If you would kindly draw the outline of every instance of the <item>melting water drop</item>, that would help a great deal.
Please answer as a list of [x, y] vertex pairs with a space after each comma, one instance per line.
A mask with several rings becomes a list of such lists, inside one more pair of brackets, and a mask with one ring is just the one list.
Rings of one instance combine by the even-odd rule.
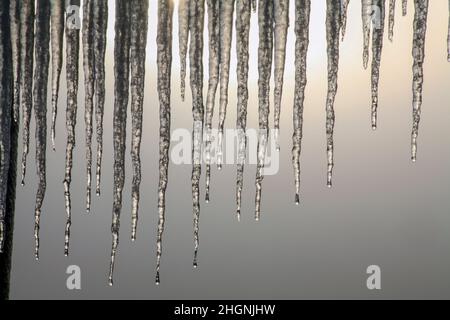
[[307, 55], [309, 43], [309, 27], [311, 4], [311, 0], [296, 0], [295, 13], [296, 11], [295, 32], [296, 36], [295, 55], [295, 90], [293, 114], [293, 122], [294, 126], [293, 141], [292, 158], [294, 170], [295, 188], [295, 203], [300, 204], [300, 164], [301, 146], [303, 134], [303, 114], [304, 106], [305, 90], [307, 83]]

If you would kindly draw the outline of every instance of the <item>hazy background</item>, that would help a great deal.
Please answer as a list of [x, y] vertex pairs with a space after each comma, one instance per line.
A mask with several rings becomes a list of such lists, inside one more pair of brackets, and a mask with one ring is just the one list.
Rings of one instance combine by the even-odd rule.
[[[193, 245], [191, 183], [191, 167], [171, 165], [167, 201], [167, 217], [160, 287], [153, 284], [156, 252], [159, 108], [156, 87], [156, 37], [157, 1], [150, 1], [143, 145], [142, 144], [143, 176], [138, 242], [133, 245], [130, 240], [130, 190], [131, 170], [128, 138], [127, 147], [127, 176], [121, 225], [121, 241], [117, 258], [114, 288], [107, 287], [107, 279], [111, 242], [112, 180], [112, 142], [114, 3], [110, 0], [110, 11], [107, 59], [107, 95], [105, 119], [105, 144], [102, 197], [97, 199], [93, 193], [92, 214], [85, 214], [83, 77], [81, 72], [77, 134], [73, 176], [73, 220], [70, 258], [63, 256], [65, 218], [63, 188], [65, 145], [65, 84], [61, 89], [57, 134], [57, 153], [48, 150], [48, 185], [41, 223], [41, 260], [34, 261], [33, 220], [36, 187], [33, 138], [26, 187], [18, 187], [11, 295], [12, 299], [92, 299], [207, 299], [400, 298], [450, 298], [450, 124], [450, 65], [447, 61], [447, 42], [448, 4], [446, 0], [430, 0], [425, 70], [424, 99], [420, 131], [418, 163], [410, 162], [410, 134], [412, 122], [411, 88], [413, 0], [408, 2], [408, 17], [401, 17], [400, 0], [397, 5], [394, 43], [387, 41], [387, 20], [380, 84], [379, 129], [373, 133], [370, 123], [370, 71], [362, 69], [362, 34], [360, 1], [350, 1], [346, 40], [342, 43], [336, 112], [334, 189], [326, 188], [325, 102], [326, 91], [325, 1], [312, 1], [309, 52], [302, 155], [302, 205], [294, 206], [293, 172], [291, 162], [292, 109], [294, 90], [294, 7], [295, 1], [291, 0], [291, 26], [289, 34], [281, 129], [281, 166], [279, 174], [265, 178], [263, 188], [262, 221], [254, 222], [255, 166], [246, 166], [242, 221], [238, 223], [235, 217], [235, 166], [225, 166], [222, 172], [212, 171], [212, 202], [201, 205], [199, 270], [192, 269]], [[172, 92], [173, 128], [192, 128], [190, 89], [185, 103], [180, 100], [179, 81], [178, 36], [174, 33]], [[250, 78], [249, 127], [257, 127], [257, 20], [255, 14], [252, 18]], [[236, 116], [236, 60], [233, 46], [227, 127], [234, 127]], [[374, 292], [366, 289], [366, 267], [373, 264], [380, 265], [382, 274], [382, 290]], [[66, 290], [66, 267], [74, 264], [80, 266], [82, 273], [82, 291]], [[176, 12], [174, 30], [178, 29]], [[202, 200], [204, 192], [202, 175]]]

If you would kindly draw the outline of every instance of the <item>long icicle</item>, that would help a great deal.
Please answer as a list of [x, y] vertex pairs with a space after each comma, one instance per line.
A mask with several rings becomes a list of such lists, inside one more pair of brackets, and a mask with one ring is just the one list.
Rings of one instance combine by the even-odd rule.
[[25, 181], [27, 162], [27, 157], [29, 153], [30, 129], [30, 123], [32, 110], [33, 100], [32, 88], [33, 84], [33, 68], [35, 23], [35, 0], [22, 0], [22, 8], [20, 16], [20, 26], [21, 52], [20, 61], [21, 67], [20, 74], [21, 98], [20, 98], [22, 107], [23, 125], [22, 134], [23, 146], [21, 168], [21, 184], [24, 185]]
[[219, 81], [220, 53], [220, 0], [207, 0], [208, 16], [209, 51], [209, 79], [207, 99], [206, 103], [205, 126], [205, 147], [206, 169], [206, 186], [205, 201], [209, 203], [210, 197], [210, 185], [211, 163], [212, 127], [212, 122], [214, 110], [217, 89]]
[[255, 219], [260, 220], [261, 208], [262, 183], [264, 178], [263, 172], [264, 170], [265, 158], [268, 138], [270, 103], [270, 82], [272, 65], [273, 47], [273, 37], [274, 3], [271, 1], [259, 1], [258, 6], [259, 43], [258, 56], [258, 65], [259, 79], [258, 83], [259, 115], [259, 128], [257, 154], [257, 163], [256, 180]]
[[300, 161], [303, 132], [303, 115], [305, 94], [305, 90], [307, 83], [307, 55], [309, 44], [309, 28], [311, 4], [311, 0], [296, 0], [296, 13], [295, 32], [296, 36], [295, 55], [295, 90], [293, 114], [293, 124], [294, 128], [293, 139], [292, 160], [294, 169], [295, 189], [295, 202], [298, 206], [300, 202], [300, 185], [301, 179]]
[[190, 61], [190, 81], [192, 94], [193, 130], [192, 153], [193, 166], [192, 173], [192, 191], [193, 205], [194, 227], [194, 258], [193, 265], [197, 268], [197, 259], [199, 243], [199, 231], [200, 203], [199, 199], [200, 195], [201, 161], [201, 154], [202, 136], [204, 115], [203, 94], [203, 63], [202, 59], [203, 53], [203, 40], [204, 18], [204, 0], [191, 0], [190, 5], [190, 23], [191, 39], [189, 51]]
[[393, 41], [394, 34], [395, 16], [395, 9], [396, 1], [394, 0], [390, 0], [389, 3], [389, 23], [388, 30], [389, 28], [388, 37], [391, 42]]
[[158, 74], [158, 88], [160, 108], [160, 131], [159, 150], [160, 154], [159, 167], [158, 204], [158, 214], [159, 216], [157, 238], [157, 253], [156, 276], [155, 281], [157, 285], [160, 283], [160, 270], [162, 250], [162, 238], [164, 230], [165, 220], [166, 198], [166, 191], [168, 183], [169, 156], [170, 144], [171, 104], [170, 106], [171, 90], [172, 45], [172, 30], [173, 0], [158, 0], [158, 17], [157, 44], [158, 52], [157, 56]]
[[[6, 240], [7, 229], [6, 231], [8, 182], [10, 166], [11, 142], [11, 114], [13, 109], [12, 100], [12, 81], [11, 76], [12, 72], [11, 65], [11, 49], [9, 41], [9, 29], [4, 27], [8, 23], [6, 7], [3, 3], [0, 6], [0, 254], [3, 254], [4, 245]], [[16, 39], [12, 38], [14, 44]]]
[[21, 0], [10, 0], [10, 12], [9, 10], [10, 18], [11, 41], [12, 47], [12, 56], [13, 78], [13, 118], [16, 123], [19, 122], [20, 112], [20, 66], [21, 44], [20, 31], [21, 25], [20, 26]]
[[141, 161], [140, 154], [142, 135], [145, 76], [145, 66], [148, 24], [148, 0], [132, 0], [131, 9], [131, 16], [130, 20], [131, 26], [130, 52], [131, 92], [132, 139], [131, 154], [133, 168], [132, 191], [132, 229], [131, 236], [132, 242], [136, 240], [138, 217], [140, 195], [141, 171]]
[[35, 215], [35, 259], [39, 260], [39, 252], [40, 240], [39, 236], [41, 212], [46, 190], [46, 167], [47, 123], [47, 90], [50, 55], [50, 0], [41, 0], [37, 2], [36, 27], [35, 52], [35, 58], [37, 62], [35, 66], [34, 81], [34, 92], [33, 90], [34, 101], [33, 105], [35, 114], [36, 128], [36, 132], [35, 136], [36, 142], [36, 164], [38, 180], [38, 188], [36, 196]]
[[73, 156], [73, 151], [75, 147], [76, 141], [75, 135], [76, 131], [77, 110], [78, 106], [77, 101], [79, 81], [79, 60], [80, 34], [78, 25], [80, 19], [79, 14], [80, 0], [71, 0], [67, 7], [66, 28], [66, 72], [67, 94], [66, 122], [67, 134], [66, 156], [65, 165], [65, 176], [63, 184], [64, 188], [65, 204], [66, 218], [64, 256], [69, 256], [70, 234], [70, 230], [72, 222], [71, 193], [70, 189], [72, 178]]
[[405, 16], [407, 15], [407, 7], [408, 3], [406, 2], [409, 0], [402, 0], [402, 15]]
[[244, 166], [246, 161], [247, 139], [246, 135], [247, 117], [247, 110], [249, 94], [248, 85], [249, 61], [249, 37], [251, 17], [251, 0], [237, 0], [236, 11], [236, 44], [237, 66], [237, 81], [238, 85], [237, 92], [238, 101], [237, 104], [237, 117], [236, 126], [238, 137], [238, 161], [236, 187], [236, 204], [237, 208], [236, 212], [238, 220], [240, 221], [242, 196], [244, 177]]
[[369, 60], [369, 51], [370, 41], [371, 29], [372, 7], [372, 0], [361, 0], [362, 19], [363, 33], [363, 65], [364, 69], [367, 69]]
[[96, 126], [97, 158], [96, 156], [96, 195], [100, 197], [101, 191], [101, 172], [103, 153], [103, 124], [105, 100], [105, 58], [107, 38], [108, 14], [108, 0], [98, 0], [95, 8], [94, 15], [95, 26], [94, 33], [94, 40], [95, 46], [94, 50], [95, 68], [95, 104]]
[[94, 50], [95, 45], [93, 39], [93, 31], [94, 27], [93, 22], [93, 16], [95, 4], [95, 0], [85, 0], [83, 6], [83, 19], [82, 36], [83, 58], [85, 93], [85, 112], [84, 116], [85, 120], [85, 135], [86, 169], [86, 212], [90, 212], [91, 204], [92, 165], [92, 141], [93, 127], [92, 123], [94, 103], [95, 79]]
[[346, 31], [347, 23], [348, 7], [350, 0], [342, 0], [342, 14], [341, 27], [342, 41], [344, 40]]
[[414, 163], [417, 158], [417, 141], [419, 129], [419, 125], [421, 116], [422, 96], [424, 78], [423, 77], [423, 68], [425, 56], [425, 45], [428, 11], [428, 0], [415, 0], [414, 2], [415, 8], [414, 23], [413, 50], [412, 48], [413, 61], [413, 84], [412, 88], [413, 94], [413, 123], [411, 144], [412, 160]]
[[113, 210], [112, 225], [111, 229], [112, 233], [112, 245], [109, 278], [109, 285], [113, 286], [113, 275], [116, 255], [119, 243], [120, 216], [122, 207], [122, 195], [125, 179], [125, 160], [126, 138], [126, 127], [127, 109], [129, 97], [130, 57], [130, 34], [131, 2], [128, 0], [116, 0], [115, 42], [114, 57], [115, 63], [114, 67], [115, 83], [115, 96], [113, 126], [114, 156], [114, 171]]
[[220, 61], [220, 90], [219, 113], [218, 138], [217, 143], [217, 161], [218, 169], [221, 170], [223, 163], [223, 135], [228, 103], [228, 92], [230, 72], [230, 63], [232, 39], [233, 19], [235, 0], [220, 0], [220, 48], [221, 52]]
[[327, 186], [332, 187], [332, 177], [334, 165], [334, 133], [335, 117], [334, 104], [337, 91], [338, 83], [339, 50], [339, 37], [341, 22], [340, 24], [341, 15], [340, 11], [341, 9], [340, 5], [334, 0], [327, 0], [327, 16], [326, 20], [327, 40], [328, 66], [328, 89], [326, 105], [326, 123], [327, 145], [327, 159], [328, 163], [327, 170]]
[[378, 103], [378, 93], [380, 73], [381, 58], [382, 54], [385, 20], [385, 0], [374, 0], [372, 8], [376, 8], [377, 12], [374, 14], [376, 15], [373, 21], [372, 36], [372, 61], [371, 84], [372, 97], [371, 112], [372, 129], [375, 130], [377, 129]]
[[286, 57], [286, 47], [289, 22], [289, 0], [274, 0], [274, 20], [275, 24], [274, 31], [274, 40], [275, 44], [274, 55], [274, 99], [274, 133], [276, 149], [280, 151], [279, 135], [282, 98], [284, 79], [284, 73]]
[[178, 8], [179, 40], [179, 52], [181, 69], [180, 72], [180, 83], [181, 97], [183, 102], [185, 98], [185, 82], [187, 66], [186, 59], [187, 61], [187, 53], [188, 49], [189, 37], [190, 29], [189, 31], [190, 21], [190, 2], [193, 0], [183, 0], [178, 2]]
[[64, 4], [65, 0], [51, 0], [51, 43], [52, 75], [52, 116], [51, 137], [53, 150], [55, 150], [56, 123], [59, 94], [60, 78], [62, 68], [63, 58], [64, 27], [64, 19], [65, 13]]

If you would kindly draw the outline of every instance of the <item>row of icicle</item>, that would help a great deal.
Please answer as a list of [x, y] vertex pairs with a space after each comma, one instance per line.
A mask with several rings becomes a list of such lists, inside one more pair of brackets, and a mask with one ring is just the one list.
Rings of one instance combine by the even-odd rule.
[[[51, 142], [55, 150], [57, 106], [63, 55], [64, 35], [66, 47], [66, 83], [67, 87], [66, 118], [67, 139], [64, 193], [67, 221], [65, 231], [65, 255], [69, 254], [71, 219], [71, 176], [75, 143], [79, 73], [80, 30], [81, 28], [85, 94], [84, 103], [86, 162], [86, 208], [89, 213], [91, 205], [93, 121], [95, 117], [97, 150], [96, 157], [96, 194], [100, 196], [103, 141], [103, 121], [105, 98], [105, 68], [106, 34], [108, 23], [108, 0], [69, 0], [11, 0], [10, 11], [13, 62], [12, 101], [2, 98], [8, 95], [3, 77], [0, 86], [1, 99], [0, 190], [0, 251], [3, 247], [4, 235], [6, 184], [9, 161], [9, 130], [11, 118], [18, 123], [21, 109], [23, 134], [22, 185], [25, 181], [27, 156], [29, 152], [31, 114], [33, 110], [36, 118], [36, 162], [38, 181], [35, 210], [35, 257], [39, 259], [39, 228], [46, 187], [47, 86], [51, 64]], [[236, 192], [236, 214], [240, 219], [247, 140], [246, 133], [247, 117], [249, 57], [249, 35], [252, 9], [258, 12], [259, 39], [258, 66], [259, 133], [257, 154], [255, 219], [260, 220], [264, 162], [269, 136], [270, 87], [272, 67], [274, 63], [274, 138], [278, 150], [287, 36], [289, 24], [289, 0], [206, 0], [207, 24], [209, 39], [209, 77], [206, 104], [203, 95], [203, 37], [205, 14], [205, 0], [180, 0], [178, 4], [179, 48], [181, 67], [181, 96], [184, 101], [188, 57], [192, 95], [193, 131], [193, 153], [192, 186], [195, 254], [193, 263], [196, 268], [199, 240], [201, 162], [195, 160], [202, 148], [196, 141], [195, 134], [204, 137], [206, 168], [206, 202], [210, 199], [212, 130], [216, 95], [219, 89], [219, 125], [217, 162], [219, 170], [223, 163], [223, 135], [227, 108], [233, 28], [233, 19], [235, 23], [237, 65], [237, 104], [238, 158]], [[122, 207], [122, 195], [125, 179], [125, 153], [127, 108], [130, 100], [132, 123], [131, 153], [133, 169], [132, 188], [132, 241], [136, 240], [141, 176], [140, 150], [142, 131], [145, 67], [148, 24], [148, 0], [116, 0], [114, 67], [115, 78], [113, 123], [114, 169], [112, 244], [109, 284], [113, 285], [113, 269], [119, 242], [120, 215]], [[158, 0], [157, 51], [158, 78], [157, 83], [160, 107], [160, 118], [157, 256], [156, 283], [160, 283], [160, 269], [169, 160], [171, 108], [172, 24], [174, 5], [173, 0]], [[300, 203], [300, 161], [307, 62], [311, 0], [295, 0], [295, 90], [293, 114], [294, 126], [292, 156], [295, 185], [295, 203]], [[339, 44], [345, 33], [349, 0], [326, 0], [326, 33], [328, 60], [328, 90], [326, 102], [327, 170], [327, 185], [331, 188], [334, 163], [333, 133], [335, 122], [334, 104], [338, 85]], [[378, 90], [386, 11], [388, 11], [388, 37], [392, 42], [394, 33], [395, 0], [390, 0], [388, 9], [385, 0], [361, 0], [363, 31], [363, 67], [368, 68], [370, 40], [372, 35], [372, 91], [371, 116], [373, 129], [377, 128]], [[412, 160], [416, 161], [418, 132], [422, 100], [423, 68], [428, 6], [428, 0], [414, 0], [415, 9], [413, 47], [413, 107]], [[450, 18], [449, 14], [448, 58], [450, 62]], [[402, 0], [402, 13], [406, 16], [407, 0]], [[0, 60], [4, 50], [0, 43]], [[79, 17], [82, 4], [83, 22]]]

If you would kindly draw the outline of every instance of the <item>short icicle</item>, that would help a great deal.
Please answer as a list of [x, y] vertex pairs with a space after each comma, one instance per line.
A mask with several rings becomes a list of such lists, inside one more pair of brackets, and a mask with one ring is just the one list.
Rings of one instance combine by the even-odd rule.
[[388, 38], [392, 43], [394, 35], [395, 16], [395, 9], [396, 1], [394, 0], [389, 0], [389, 13]]
[[378, 11], [376, 20], [374, 20], [372, 32], [372, 61], [371, 84], [372, 99], [371, 108], [371, 115], [372, 129], [376, 130], [377, 128], [378, 106], [379, 102], [378, 96], [380, 72], [381, 59], [382, 53], [384, 32], [385, 18], [385, 0], [373, 0], [373, 6], [376, 6]]

